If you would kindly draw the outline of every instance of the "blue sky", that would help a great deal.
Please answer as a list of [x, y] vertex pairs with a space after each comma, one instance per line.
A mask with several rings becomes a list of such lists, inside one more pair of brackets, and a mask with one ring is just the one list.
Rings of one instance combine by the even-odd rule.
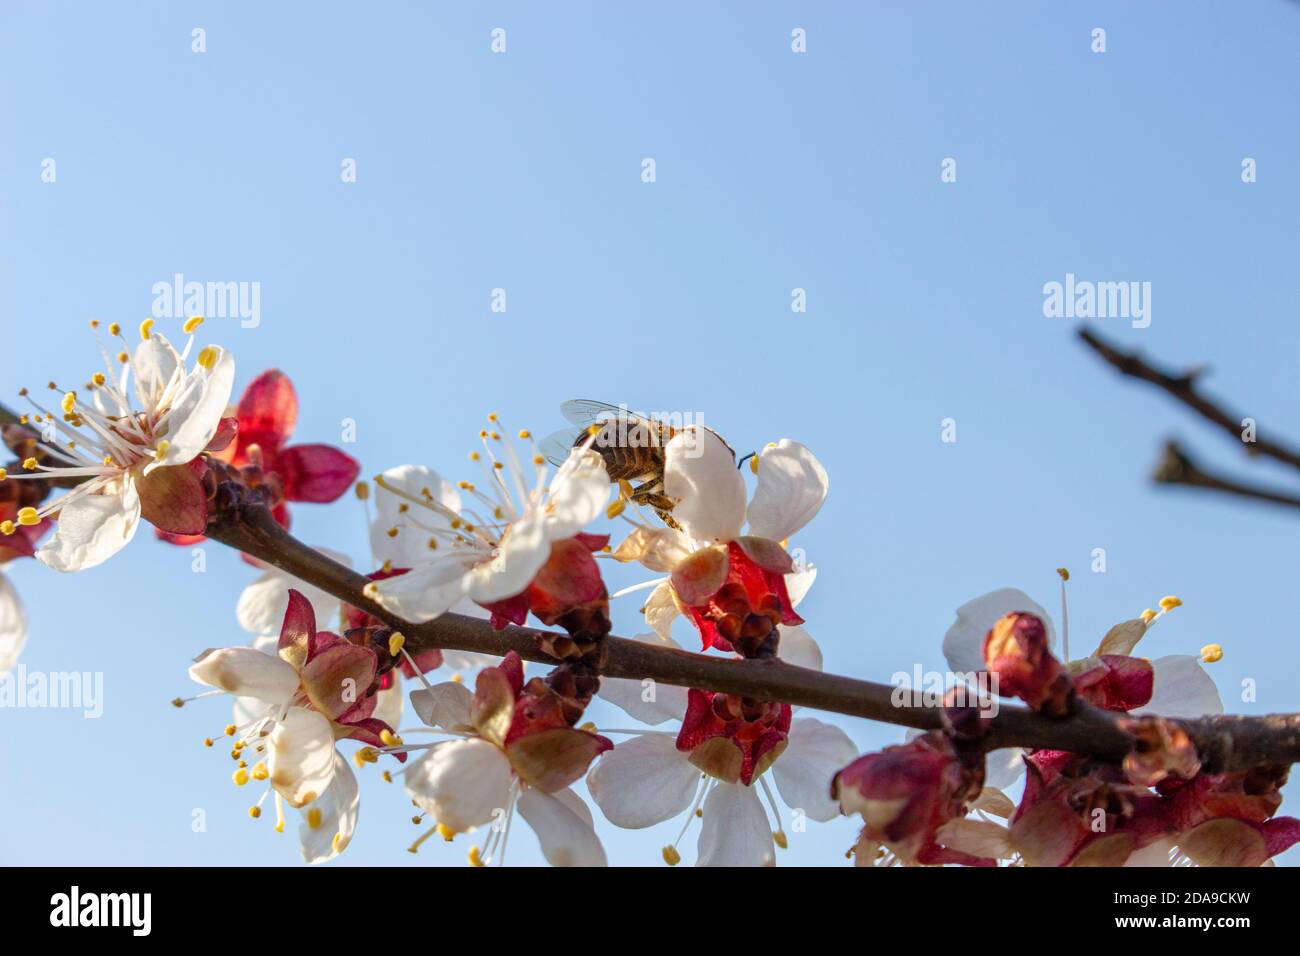
[[[0, 1], [0, 327], [9, 346], [4, 388], [82, 377], [96, 359], [88, 319], [135, 324], [152, 309], [152, 285], [182, 272], [189, 280], [260, 283], [260, 325], [212, 317], [204, 331], [236, 353], [240, 385], [272, 365], [290, 373], [303, 403], [297, 439], [336, 442], [350, 418], [366, 473], [413, 461], [456, 475], [488, 410], [540, 432], [560, 426], [559, 402], [585, 396], [639, 408], [696, 410], [741, 449], [789, 436], [814, 448], [831, 474], [830, 500], [798, 542], [822, 571], [803, 610], [832, 670], [879, 681], [916, 665], [942, 668], [941, 639], [958, 604], [997, 586], [1019, 586], [1053, 608], [1057, 566], [1072, 567], [1071, 629], [1076, 650], [1169, 592], [1187, 602], [1141, 645], [1151, 657], [1222, 643], [1226, 657], [1211, 670], [1230, 711], [1300, 710], [1298, 630], [1286, 601], [1296, 576], [1296, 516], [1277, 509], [1152, 488], [1145, 479], [1164, 435], [1180, 435], [1206, 462], [1285, 487], [1296, 476], [1257, 462], [1153, 392], [1119, 380], [1074, 342], [1075, 321], [1043, 317], [1043, 284], [1065, 278], [1152, 283], [1151, 326], [1099, 319], [1102, 333], [1175, 363], [1212, 362], [1207, 387], [1268, 427], [1297, 435], [1295, 270], [1300, 150], [1294, 103], [1300, 4], [1258, 0], [1232, 9], [1210, 3], [651, 4], [36, 3]], [[104, 673], [104, 717], [49, 710], [5, 711], [0, 739], [0, 863], [283, 864], [297, 861], [296, 843], [248, 820], [224, 760], [198, 743], [228, 719], [220, 702], [170, 708], [197, 651], [243, 641], [232, 610], [251, 569], [214, 544], [205, 574], [191, 574], [189, 556], [141, 536], [124, 556], [73, 578], [30, 563], [8, 567], [30, 610], [29, 669]], [[402, 852], [414, 833], [404, 795], [367, 779], [359, 834], [339, 864], [462, 864], [465, 845], [427, 845], [418, 858]], [[364, 519], [352, 500], [294, 511], [301, 538], [365, 557]], [[794, 836], [782, 862], [840, 864], [855, 827], [845, 819]], [[600, 829], [615, 862], [655, 863], [676, 822], [647, 833]], [[865, 751], [899, 739], [896, 728], [838, 720]], [[532, 836], [514, 837], [511, 863], [539, 861]], [[615, 611], [620, 633], [636, 629], [635, 598]], [[793, 28], [806, 29], [808, 53], [790, 52]], [[1257, 160], [1258, 182], [1241, 182], [1242, 158]], [[1096, 547], [1107, 549], [1106, 573], [1087, 570]], [[489, 51], [494, 27], [506, 29], [507, 53]], [[806, 289], [807, 313], [790, 311], [793, 288]], [[939, 181], [944, 158], [957, 160], [957, 182]], [[956, 419], [957, 442], [940, 441], [942, 419]], [[490, 311], [494, 288], [506, 289], [507, 312]], [[1106, 29], [1106, 53], [1089, 49], [1095, 27]], [[191, 52], [193, 28], [206, 30], [206, 53]], [[191, 832], [193, 809], [206, 810], [207, 832]], [[356, 160], [357, 182], [340, 181], [344, 160]], [[656, 160], [656, 182], [640, 180], [645, 157]], [[1242, 681], [1256, 682], [1256, 700], [1240, 702]]]

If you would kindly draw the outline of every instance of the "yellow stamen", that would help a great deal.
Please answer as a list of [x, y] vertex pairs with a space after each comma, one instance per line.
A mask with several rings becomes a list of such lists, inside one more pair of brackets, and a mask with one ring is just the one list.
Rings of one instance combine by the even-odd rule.
[[92, 377], [92, 381], [95, 386], [102, 387], [106, 382], [105, 374], [97, 372]]
[[589, 721], [581, 725], [579, 729], [588, 732], [592, 733], [596, 732], [597, 728], [596, 723]]
[[537, 455], [532, 458], [534, 466], [539, 466], [543, 465], [545, 461], [544, 457], [540, 455]]
[[150, 337], [152, 329], [155, 323], [153, 318], [147, 318], [140, 324], [139, 333], [142, 341], [147, 341]]
[[388, 646], [390, 656], [396, 657], [401, 651], [405, 642], [405, 636], [400, 632], [395, 632], [389, 637]]
[[618, 482], [621, 497], [629, 499], [633, 496], [633, 488], [630, 482], [625, 479], [619, 479]]
[[40, 524], [41, 518], [34, 507], [24, 507], [18, 511], [18, 524], [24, 526], [34, 526]]
[[23, 468], [30, 471], [37, 469], [38, 465], [37, 459], [34, 457], [28, 457], [23, 462]]
[[4, 481], [7, 477], [7, 471], [4, 467], [0, 467], [0, 481]]
[[1061, 567], [1056, 569], [1056, 573], [1060, 576], [1063, 581], [1068, 581], [1070, 577], [1070, 572], [1065, 568]]
[[1143, 611], [1140, 616], [1144, 623], [1150, 623], [1154, 618], [1158, 616], [1158, 612], [1153, 609], [1148, 608]]
[[606, 512], [608, 518], [612, 519], [622, 514], [626, 507], [626, 499], [620, 497], [613, 502], [607, 507]]
[[401, 747], [403, 742], [402, 739], [391, 731], [386, 728], [380, 732], [380, 738], [384, 745], [388, 747]]
[[760, 460], [760, 456], [754, 455], [749, 458], [749, 465], [751, 472], [755, 475], [759, 474]]
[[13, 535], [16, 531], [16, 527], [13, 521], [9, 520], [0, 521], [0, 534], [7, 536]]
[[1201, 650], [1201, 660], [1205, 663], [1215, 663], [1222, 659], [1223, 655], [1223, 648], [1218, 643], [1211, 643], [1204, 646]]
[[370, 495], [370, 488], [368, 483], [364, 481], [358, 481], [355, 487], [355, 493], [358, 500], [365, 501], [369, 499]]
[[459, 673], [455, 673], [450, 678], [451, 682], [456, 683], [463, 683], [464, 679], [463, 675]]
[[236, 786], [244, 786], [250, 781], [250, 775], [247, 769], [241, 767], [234, 772], [232, 779]]
[[776, 845], [782, 849], [788, 849], [788, 841], [787, 836], [783, 830], [778, 830], [773, 833], [773, 838]]
[[468, 853], [468, 862], [471, 867], [480, 868], [486, 866], [481, 858], [480, 849], [476, 846], [472, 846]]
[[256, 764], [252, 769], [252, 776], [254, 780], [262, 781], [268, 779], [270, 775], [266, 763], [263, 761]]
[[1162, 610], [1167, 612], [1183, 605], [1182, 599], [1171, 595], [1162, 598], [1159, 603]]
[[676, 866], [681, 860], [681, 856], [674, 846], [669, 845], [662, 848], [662, 856], [666, 864], [670, 866]]
[[169, 441], [165, 439], [158, 443], [154, 456], [155, 461], [162, 461], [166, 456], [171, 446]]
[[204, 317], [196, 315], [191, 317], [186, 320], [182, 327], [182, 331], [186, 334], [192, 334], [204, 321]]
[[439, 835], [447, 842], [451, 842], [456, 835], [456, 831], [444, 823], [438, 823], [436, 829]]
[[75, 392], [66, 392], [61, 403], [61, 408], [65, 415], [71, 415], [75, 411], [76, 403], [76, 396]]
[[127, 352], [123, 351], [118, 353], [117, 358], [119, 362], [124, 364], [128, 362], [130, 358], [129, 354]]
[[488, 420], [491, 422], [496, 423], [499, 417], [497, 413], [493, 412], [488, 415]]
[[532, 435], [530, 431], [525, 429], [518, 432], [518, 437], [522, 440], [526, 440], [531, 439]]
[[358, 768], [363, 768], [366, 763], [374, 763], [378, 761], [379, 753], [372, 747], [367, 746], [360, 749], [354, 753], [354, 762]]
[[210, 372], [214, 367], [221, 351], [215, 346], [209, 345], [202, 349], [199, 353], [196, 360], [198, 365]]
[[233, 724], [228, 724], [224, 730], [225, 736], [232, 736], [236, 733], [237, 727]]
[[392, 783], [393, 779], [391, 773], [386, 770], [382, 772], [382, 779], [387, 783]]

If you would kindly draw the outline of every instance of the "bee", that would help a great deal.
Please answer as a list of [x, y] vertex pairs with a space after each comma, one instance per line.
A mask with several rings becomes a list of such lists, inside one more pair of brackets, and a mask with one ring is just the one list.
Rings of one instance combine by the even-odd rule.
[[542, 451], [551, 462], [558, 466], [567, 459], [572, 448], [591, 440], [590, 449], [601, 456], [612, 483], [626, 483], [631, 489], [624, 494], [631, 502], [652, 508], [669, 527], [680, 529], [671, 514], [675, 501], [664, 493], [665, 452], [668, 442], [683, 430], [661, 421], [636, 415], [626, 408], [591, 400], [571, 400], [561, 405], [561, 412], [575, 427], [556, 433], [543, 440]]

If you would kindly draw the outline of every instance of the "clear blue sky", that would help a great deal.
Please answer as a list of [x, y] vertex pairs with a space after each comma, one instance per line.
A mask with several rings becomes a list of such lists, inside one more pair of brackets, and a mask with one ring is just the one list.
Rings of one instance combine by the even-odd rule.
[[[1280, 485], [1296, 477], [1258, 463], [1151, 391], [1120, 381], [1073, 341], [1075, 322], [1042, 316], [1042, 284], [1065, 277], [1152, 282], [1151, 327], [1102, 320], [1101, 331], [1176, 363], [1213, 362], [1209, 386], [1261, 422], [1296, 436], [1296, 222], [1300, 212], [1300, 129], [1295, 112], [1300, 3], [1041, 4], [533, 3], [38, 3], [0, 2], [0, 326], [7, 344], [4, 389], [84, 376], [95, 359], [88, 318], [136, 323], [151, 311], [153, 282], [172, 278], [261, 283], [261, 325], [212, 318], [205, 331], [237, 354], [240, 387], [267, 366], [289, 371], [303, 401], [297, 438], [338, 442], [342, 419], [355, 419], [366, 473], [413, 461], [456, 475], [487, 410], [542, 432], [559, 425], [558, 402], [585, 396], [641, 408], [699, 410], [739, 448], [791, 436], [814, 448], [831, 473], [831, 499], [798, 543], [822, 569], [804, 612], [834, 671], [883, 680], [916, 664], [942, 668], [941, 639], [958, 604], [995, 587], [1017, 585], [1053, 608], [1057, 565], [1072, 567], [1072, 643], [1087, 651], [1109, 625], [1174, 592], [1187, 603], [1143, 642], [1150, 657], [1222, 642], [1226, 657], [1211, 670], [1231, 711], [1300, 710], [1294, 594], [1299, 523], [1294, 513], [1149, 487], [1145, 478], [1163, 435], [1181, 434], [1206, 461]], [[78, 577], [10, 564], [32, 620], [28, 668], [104, 672], [104, 717], [32, 710], [0, 713], [0, 863], [296, 863], [296, 842], [248, 819], [225, 760], [198, 744], [228, 719], [221, 702], [173, 710], [189, 658], [205, 647], [243, 642], [232, 608], [251, 569], [214, 544], [206, 575], [191, 574], [188, 555], [141, 536], [124, 556]], [[404, 795], [365, 779], [360, 830], [341, 863], [462, 864], [465, 845], [403, 852], [414, 831]], [[295, 509], [302, 538], [363, 556], [366, 539], [356, 502]], [[855, 827], [845, 819], [793, 837], [784, 861], [840, 864]], [[653, 863], [678, 824], [629, 833], [599, 824], [615, 861]], [[864, 750], [898, 740], [896, 729], [841, 721]], [[539, 860], [532, 835], [515, 835], [511, 863]], [[618, 631], [636, 629], [635, 600], [617, 609]], [[1242, 157], [1258, 160], [1258, 183], [1240, 182]], [[1107, 549], [1107, 574], [1087, 572], [1095, 547]], [[507, 54], [489, 52], [492, 28], [507, 29]], [[808, 53], [790, 52], [793, 27], [807, 29]], [[807, 289], [808, 313], [791, 313], [792, 288]], [[944, 157], [957, 159], [958, 182], [939, 182]], [[1090, 52], [1092, 28], [1107, 29], [1107, 53]], [[939, 441], [943, 418], [957, 419], [957, 443]], [[642, 158], [657, 160], [657, 183], [641, 183]], [[507, 289], [508, 312], [489, 311], [495, 287]], [[191, 833], [192, 809], [207, 810], [208, 832]], [[207, 53], [190, 52], [194, 27], [206, 29]], [[1257, 681], [1257, 701], [1239, 702], [1242, 680]], [[340, 182], [340, 162], [351, 157], [358, 182]], [[44, 159], [57, 161], [57, 182], [40, 181]]]

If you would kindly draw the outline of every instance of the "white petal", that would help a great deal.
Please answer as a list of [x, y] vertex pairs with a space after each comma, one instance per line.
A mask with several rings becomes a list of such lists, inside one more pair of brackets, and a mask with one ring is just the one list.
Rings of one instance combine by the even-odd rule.
[[181, 368], [181, 360], [178, 352], [162, 333], [152, 333], [147, 339], [143, 339], [135, 350], [132, 362], [136, 376], [134, 382], [136, 397], [142, 408], [155, 411], [166, 387], [173, 382]]
[[[617, 706], [634, 719], [647, 724], [657, 725], [669, 720], [681, 720], [686, 712], [688, 700], [688, 689], [659, 682], [650, 679], [642, 680], [623, 678], [602, 678], [598, 696]], [[659, 647], [681, 649], [670, 637], [666, 639], [656, 634], [648, 633], [635, 636], [635, 640]]]
[[125, 480], [116, 491], [103, 494], [70, 494], [68, 503], [61, 508], [53, 536], [36, 552], [36, 557], [55, 570], [69, 572], [83, 570], [98, 565], [120, 551], [133, 537], [140, 520], [140, 504], [133, 480]]
[[683, 813], [689, 808], [696, 794], [701, 775], [700, 771], [689, 762], [688, 755], [676, 749], [673, 737], [647, 733], [620, 743], [600, 757], [588, 774], [587, 785], [593, 799], [609, 821], [622, 828], [641, 828], [653, 825]]
[[17, 660], [26, 642], [27, 636], [27, 623], [23, 608], [12, 582], [4, 575], [0, 573], [0, 675], [10, 670]]
[[405, 695], [403, 686], [403, 679], [400, 668], [395, 668], [390, 672], [392, 676], [392, 682], [387, 688], [376, 692], [376, 705], [371, 717], [382, 721], [395, 730], [400, 726], [405, 704]]
[[503, 817], [509, 798], [512, 774], [508, 760], [496, 746], [480, 738], [466, 738], [439, 744], [425, 754], [405, 775], [408, 792], [417, 805], [431, 814], [434, 819], [458, 833]]
[[330, 721], [318, 712], [300, 707], [290, 707], [284, 720], [279, 721], [268, 737], [267, 762], [271, 785], [292, 806], [299, 808], [322, 796], [333, 779], [335, 767], [334, 737]]
[[[236, 615], [241, 628], [254, 635], [279, 634], [288, 605], [288, 591], [291, 587], [301, 592], [313, 607], [318, 629], [330, 631], [339, 627], [340, 601], [327, 593], [276, 568], [270, 568], [253, 581], [242, 591], [237, 604]], [[351, 568], [351, 559], [340, 553], [318, 548], [318, 552]]]
[[[322, 796], [313, 803], [302, 809], [303, 821], [298, 828], [303, 859], [310, 864], [322, 863], [334, 858], [346, 848], [354, 833], [359, 814], [360, 794], [357, 778], [346, 760], [335, 752], [333, 777]], [[313, 817], [312, 809], [320, 811], [316, 826], [310, 825]]]
[[691, 537], [700, 542], [727, 541], [739, 535], [745, 519], [746, 493], [744, 481], [737, 468], [734, 453], [717, 435], [707, 428], [699, 427], [685, 430], [671, 438], [665, 449], [664, 489], [667, 496], [674, 499], [673, 517]]
[[462, 683], [450, 681], [433, 685], [429, 689], [421, 688], [410, 693], [410, 700], [413, 708], [424, 725], [448, 730], [470, 725], [473, 695]]
[[788, 539], [812, 520], [822, 506], [828, 491], [828, 474], [815, 456], [802, 444], [783, 438], [775, 447], [769, 446], [760, 453], [757, 486], [747, 512], [749, 534], [778, 541]]
[[611, 486], [602, 458], [593, 451], [574, 448], [550, 484], [546, 521], [547, 535], [552, 541], [568, 538], [581, 531], [603, 513], [608, 502]]
[[467, 588], [470, 569], [464, 556], [449, 554], [439, 559], [414, 568], [405, 574], [374, 582], [370, 590], [377, 602], [392, 612], [408, 620], [419, 622], [430, 620], [444, 613], [461, 599]]
[[189, 669], [189, 676], [196, 681], [225, 691], [239, 697], [252, 697], [273, 704], [285, 704], [293, 697], [299, 686], [300, 678], [297, 670], [279, 657], [270, 655], [251, 647], [232, 647], [205, 651]]
[[512, 525], [492, 560], [475, 566], [470, 573], [467, 594], [476, 602], [487, 604], [517, 595], [526, 589], [549, 558], [551, 547], [544, 518], [539, 515], [524, 517]]
[[820, 648], [807, 630], [800, 626], [781, 626], [779, 632], [778, 657], [789, 664], [819, 671], [823, 670], [823, 657]]
[[792, 809], [803, 810], [809, 819], [824, 822], [832, 819], [839, 814], [839, 806], [830, 796], [831, 781], [835, 774], [856, 759], [860, 751], [844, 731], [837, 727], [812, 718], [801, 718], [792, 722], [787, 749], [773, 763], [771, 771], [783, 801]]
[[1153, 692], [1151, 701], [1134, 713], [1149, 713], [1178, 718], [1190, 718], [1223, 713], [1223, 705], [1214, 681], [1203, 667], [1200, 657], [1191, 655], [1170, 655], [1153, 660]]
[[[383, 484], [376, 482], [374, 496], [377, 512], [370, 529], [371, 550], [379, 562], [391, 561], [393, 567], [408, 568], [427, 562], [434, 553], [429, 546], [430, 533], [412, 524], [413, 520], [430, 529], [450, 531], [450, 519], [443, 513], [415, 503], [427, 499], [423, 492], [428, 491], [430, 498], [452, 512], [459, 513], [461, 500], [455, 485], [430, 468], [416, 465], [402, 465], [383, 472], [381, 476]], [[397, 489], [409, 497], [396, 494], [383, 485]], [[395, 537], [388, 533], [395, 527], [399, 530]], [[439, 547], [447, 546], [447, 540], [440, 540]], [[407, 511], [400, 510], [405, 504]]]
[[1012, 854], [1011, 836], [1008, 828], [995, 822], [973, 818], [959, 818], [950, 821], [939, 829], [937, 836], [942, 845], [953, 850], [975, 856], [997, 859], [1009, 858]]
[[814, 583], [817, 575], [816, 565], [808, 564], [801, 570], [785, 575], [785, 583], [792, 606], [798, 607]]
[[234, 381], [235, 365], [232, 354], [215, 346], [210, 347], [219, 349], [219, 354], [211, 370], [198, 365], [191, 373], [182, 392], [173, 404], [167, 424], [165, 437], [169, 444], [166, 454], [146, 467], [146, 472], [161, 467], [187, 463], [203, 451], [211, 441], [228, 406]]
[[945, 635], [943, 649], [950, 669], [958, 674], [984, 670], [983, 645], [988, 632], [998, 620], [1007, 614], [1016, 611], [1032, 613], [1043, 620], [1047, 632], [1049, 648], [1054, 647], [1054, 625], [1046, 611], [1020, 590], [1005, 588], [988, 593], [961, 606], [957, 611], [957, 619]]
[[673, 623], [681, 614], [676, 601], [674, 590], [669, 582], [665, 581], [655, 587], [643, 608], [646, 622], [661, 639], [672, 642], [671, 636]]
[[236, 697], [232, 707], [232, 722], [238, 727], [244, 727], [261, 720], [278, 716], [283, 709], [283, 703], [272, 703], [253, 697]]
[[590, 812], [577, 795], [567, 788], [552, 794], [547, 794], [533, 788], [526, 788], [518, 799], [518, 810], [523, 818], [534, 830], [545, 857], [553, 867], [603, 867], [607, 865], [606, 855], [594, 829]]
[[991, 751], [986, 758], [986, 774], [984, 786], [1000, 790], [1005, 790], [1012, 786], [1023, 774], [1025, 769], [1024, 752], [1018, 748], [1004, 748]]
[[697, 866], [775, 866], [774, 842], [768, 819], [758, 796], [753, 787], [720, 782], [713, 787], [704, 803], [702, 830], [699, 838]]

